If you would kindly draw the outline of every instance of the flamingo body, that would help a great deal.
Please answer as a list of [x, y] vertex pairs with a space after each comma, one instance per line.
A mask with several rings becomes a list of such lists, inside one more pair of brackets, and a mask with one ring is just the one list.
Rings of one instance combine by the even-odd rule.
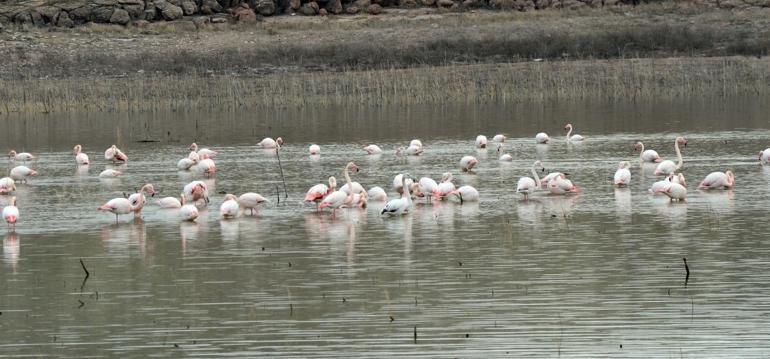
[[26, 182], [28, 177], [35, 176], [37, 175], [37, 172], [25, 166], [15, 166], [10, 172], [10, 176], [13, 180]]
[[734, 174], [729, 170], [725, 172], [713, 172], [707, 175], [702, 182], [698, 186], [699, 189], [729, 189], [733, 187], [734, 183]]
[[237, 201], [237, 198], [231, 194], [227, 194], [224, 201], [220, 206], [220, 214], [222, 218], [227, 219], [234, 218], [238, 216], [240, 210], [240, 206]]
[[165, 197], [155, 201], [156, 205], [157, 203], [161, 208], [168, 209], [175, 209], [183, 207], [179, 199], [174, 197]]
[[119, 176], [122, 175], [122, 172], [115, 170], [111, 169], [107, 169], [101, 172], [100, 171], [99, 177], [102, 178], [114, 178]]
[[370, 188], [368, 192], [367, 191], [367, 196], [370, 201], [378, 201], [382, 202], [387, 201], [388, 196], [384, 189], [380, 188], [382, 187], [375, 186], [375, 187]]
[[320, 146], [316, 145], [317, 144], [313, 144], [309, 146], [308, 150], [310, 155], [316, 155], [320, 154]]
[[370, 155], [380, 154], [384, 151], [378, 146], [373, 144], [365, 147], [364, 148], [365, 151]]
[[618, 187], [630, 185], [631, 179], [631, 173], [629, 169], [630, 165], [629, 161], [623, 161], [619, 163], [618, 168], [614, 176], [613, 180], [613, 184]]
[[451, 192], [451, 194], [457, 196], [461, 204], [465, 202], [474, 202], [479, 200], [479, 194], [478, 190], [471, 186], [464, 185]]
[[461, 158], [460, 162], [460, 166], [463, 172], [470, 172], [474, 166], [478, 163], [478, 161], [475, 157], [471, 156], [465, 156]]
[[0, 195], [3, 195], [8, 194], [16, 190], [15, 182], [12, 178], [8, 177], [3, 177], [5, 178], [0, 178]]
[[20, 215], [19, 210], [16, 205], [16, 197], [12, 197], [8, 206], [5, 206], [2, 211], [2, 216], [6, 223], [10, 226], [14, 226], [18, 219]]
[[543, 132], [539, 132], [541, 133], [537, 133], [535, 137], [537, 143], [540, 144], [547, 144], [549, 140], [549, 136], [545, 133]]
[[508, 138], [504, 135], [502, 134], [498, 134], [493, 137], [493, 141], [498, 142], [506, 142], [504, 141]]
[[478, 135], [475, 141], [476, 147], [481, 148], [486, 148], [488, 143], [488, 140], [486, 136], [482, 135]]
[[770, 164], [770, 148], [768, 148], [763, 151], [759, 152], [759, 160], [762, 165], [765, 165]]

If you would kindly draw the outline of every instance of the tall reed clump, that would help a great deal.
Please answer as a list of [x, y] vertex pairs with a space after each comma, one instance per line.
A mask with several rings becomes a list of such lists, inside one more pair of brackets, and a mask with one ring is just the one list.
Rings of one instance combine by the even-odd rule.
[[357, 71], [283, 73], [257, 77], [188, 75], [132, 76], [91, 81], [72, 78], [44, 79], [0, 80], [0, 112], [133, 111], [179, 111], [204, 109], [227, 110], [278, 107], [355, 105], [360, 106], [511, 102], [595, 99], [622, 100], [687, 97], [767, 96], [770, 92], [770, 59], [731, 57], [727, 58], [692, 58], [558, 61], [491, 64], [462, 65]]

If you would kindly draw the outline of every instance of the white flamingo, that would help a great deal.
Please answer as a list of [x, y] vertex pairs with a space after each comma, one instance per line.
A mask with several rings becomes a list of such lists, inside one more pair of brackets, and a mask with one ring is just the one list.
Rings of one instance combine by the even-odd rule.
[[629, 186], [631, 181], [631, 173], [629, 169], [631, 165], [628, 161], [622, 161], [618, 163], [618, 168], [614, 175], [613, 184], [618, 187]]
[[6, 195], [12, 192], [16, 191], [15, 181], [12, 178], [8, 177], [3, 177], [5, 178], [0, 178], [0, 195]]
[[194, 142], [187, 148], [193, 152], [195, 152], [199, 155], [205, 155], [209, 158], [215, 158], [218, 153], [219, 152], [206, 148], [199, 149], [198, 145]]
[[680, 149], [679, 144], [684, 145], [686, 148], [687, 142], [685, 138], [680, 136], [675, 139], [674, 145], [677, 157], [678, 162], [675, 164], [672, 160], [667, 160], [660, 162], [656, 169], [654, 173], [658, 175], [667, 175], [675, 172], [682, 168], [683, 164], [683, 158]]
[[261, 195], [252, 192], [248, 192], [243, 194], [237, 198], [237, 202], [242, 209], [248, 209], [251, 215], [255, 215], [257, 212], [257, 206], [268, 201]]
[[759, 160], [762, 165], [765, 165], [770, 164], [770, 148], [768, 148], [763, 151], [760, 151], [759, 154]]
[[319, 146], [316, 144], [311, 144], [308, 149], [310, 155], [316, 155], [320, 154], [320, 146]]
[[25, 183], [27, 182], [28, 177], [36, 176], [39, 173], [25, 166], [15, 166], [10, 172], [10, 176], [13, 180]]
[[75, 156], [76, 164], [79, 165], [89, 165], [90, 163], [89, 157], [85, 153], [81, 152], [83, 147], [79, 144], [77, 144], [73, 149], [73, 153]]
[[193, 222], [198, 218], [200, 214], [198, 208], [193, 204], [186, 204], [185, 195], [184, 193], [180, 193], [180, 200], [181, 206], [179, 209], [179, 214], [182, 220], [182, 221]]
[[649, 149], [645, 150], [645, 146], [641, 141], [637, 141], [634, 145], [634, 149], [640, 152], [640, 161], [643, 162], [652, 163], [657, 162], [661, 160], [661, 158], [658, 153], [654, 150]]
[[411, 195], [409, 192], [409, 185], [405, 182], [407, 182], [408, 175], [403, 175], [401, 179], [402, 181], [402, 187], [404, 191], [400, 198], [391, 200], [387, 202], [379, 214], [383, 215], [387, 215], [391, 216], [407, 214], [411, 208], [412, 204]]
[[685, 187], [677, 183], [670, 182], [666, 187], [660, 188], [655, 191], [658, 193], [662, 193], [669, 197], [671, 202], [678, 201], [682, 202], [686, 200], [687, 191]]
[[541, 172], [545, 171], [540, 160], [534, 162], [531, 169], [533, 177], [524, 177], [520, 178], [517, 184], [516, 193], [521, 193], [524, 197], [524, 201], [528, 200], [528, 196], [537, 190], [541, 189], [542, 184], [536, 169], [539, 168]]
[[442, 179], [441, 181], [434, 190], [434, 196], [440, 199], [445, 199], [450, 193], [456, 189], [453, 183], [453, 175], [449, 172], [447, 172], [442, 175]]
[[183, 193], [186, 198], [191, 200], [194, 203], [198, 203], [198, 201], [203, 200], [205, 205], [210, 202], [209, 195], [209, 191], [208, 187], [205, 182], [201, 181], [192, 181], [186, 185], [183, 189]]
[[464, 185], [451, 192], [451, 195], [457, 196], [461, 204], [465, 202], [475, 202], [479, 200], [479, 194], [478, 190], [471, 186]]
[[363, 148], [367, 153], [367, 154], [372, 155], [380, 154], [384, 151], [377, 145], [373, 144], [369, 145], [368, 145]]
[[488, 143], [488, 140], [486, 136], [482, 135], [478, 135], [475, 141], [475, 144], [477, 148], [486, 148]]
[[165, 209], [177, 209], [182, 207], [182, 205], [180, 199], [175, 197], [164, 197], [155, 201], [156, 204]]
[[102, 205], [97, 208], [97, 211], [107, 211], [115, 214], [116, 222], [118, 221], [119, 215], [123, 215], [132, 213], [135, 209], [130, 203], [127, 198], [119, 197], [121, 198], [115, 198]]
[[116, 170], [110, 169], [105, 169], [104, 171], [100, 172], [99, 177], [102, 178], [114, 178], [118, 177], [123, 174], [122, 173], [122, 172]]
[[16, 205], [16, 197], [12, 197], [8, 205], [3, 208], [2, 212], [3, 218], [9, 227], [14, 227], [20, 215], [19, 210]]
[[540, 144], [547, 144], [549, 141], [549, 137], [546, 133], [542, 132], [538, 133], [537, 133], [535, 137], [537, 143]]
[[35, 158], [32, 154], [25, 152], [18, 153], [14, 150], [11, 150], [8, 155], [9, 159], [13, 161], [17, 161], [24, 162], [29, 161], [35, 159]]
[[501, 134], [498, 134], [493, 137], [493, 141], [498, 142], [505, 142], [507, 138], [505, 135]]
[[384, 189], [378, 186], [373, 187], [368, 190], [367, 194], [368, 200], [373, 201], [383, 202], [387, 201], [388, 196]]
[[[319, 205], [319, 209], [323, 209], [324, 207], [328, 207], [332, 208], [332, 218], [336, 218], [336, 210], [344, 205], [349, 202], [352, 202], [352, 197], [353, 197], [351, 193], [347, 193], [341, 190], [338, 190], [331, 193], [327, 196], [324, 199]], [[347, 186], [349, 184], [349, 188], [353, 188], [352, 182], [348, 173], [349, 169], [358, 169], [358, 166], [353, 162], [348, 162], [343, 171]]]
[[462, 157], [459, 163], [462, 171], [465, 172], [471, 172], [473, 167], [478, 163], [478, 161], [475, 157], [471, 156], [465, 156], [463, 157]]
[[577, 193], [579, 190], [570, 180], [566, 178], [564, 174], [561, 174], [555, 178], [548, 183], [548, 188], [551, 193], [557, 195], [563, 195], [573, 193]]
[[283, 140], [280, 136], [275, 140], [269, 137], [267, 137], [257, 144], [259, 146], [266, 149], [274, 149], [283, 145]]
[[647, 191], [652, 194], [660, 193], [667, 188], [670, 183], [676, 183], [686, 187], [685, 177], [682, 173], [676, 174], [671, 173], [663, 180], [653, 183], [650, 189]]
[[571, 123], [567, 123], [565, 126], [565, 130], [567, 130], [568, 131], [566, 137], [568, 142], [579, 142], [584, 140], [584, 137], [578, 134], [576, 134], [572, 135], [573, 129], [573, 127]]
[[240, 210], [240, 206], [235, 195], [231, 194], [226, 194], [223, 202], [220, 206], [220, 216], [224, 219], [229, 219], [236, 218], [238, 215]]
[[698, 189], [731, 189], [734, 185], [734, 175], [732, 171], [729, 170], [724, 172], [713, 172], [707, 175], [701, 183], [699, 184]]

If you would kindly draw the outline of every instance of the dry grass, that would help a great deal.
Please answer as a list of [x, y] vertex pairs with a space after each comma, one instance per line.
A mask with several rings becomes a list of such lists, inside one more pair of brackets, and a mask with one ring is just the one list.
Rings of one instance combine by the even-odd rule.
[[597, 98], [624, 100], [681, 97], [767, 96], [770, 92], [770, 63], [768, 59], [744, 58], [681, 58], [675, 59], [598, 60], [468, 65], [379, 70], [274, 74], [258, 77], [210, 76], [135, 76], [87, 81], [76, 79], [54, 79], [0, 80], [0, 112], [122, 111], [184, 111], [213, 108], [227, 110], [273, 107], [311, 107], [336, 105], [361, 106], [496, 102], [574, 100]]

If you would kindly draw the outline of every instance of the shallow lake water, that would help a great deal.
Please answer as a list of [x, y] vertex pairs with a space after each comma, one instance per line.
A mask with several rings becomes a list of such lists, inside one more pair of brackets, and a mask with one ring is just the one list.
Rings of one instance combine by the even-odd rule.
[[[127, 357], [235, 356], [346, 357], [428, 356], [441, 357], [745, 357], [770, 355], [770, 220], [770, 167], [759, 166], [757, 152], [770, 146], [770, 105], [757, 101], [600, 104], [497, 105], [451, 108], [370, 109], [201, 114], [90, 114], [66, 116], [0, 117], [0, 148], [31, 151], [40, 158], [28, 165], [41, 173], [16, 191], [21, 218], [14, 233], [0, 230], [3, 242], [0, 275], [0, 356]], [[481, 192], [480, 203], [418, 201], [411, 214], [396, 219], [378, 216], [382, 203], [370, 203], [369, 208], [340, 210], [336, 219], [301, 202], [306, 189], [334, 174], [342, 181], [341, 168], [351, 159], [362, 167], [352, 178], [367, 187], [379, 185], [393, 198], [392, 177], [401, 172], [438, 179], [446, 171], [454, 172], [456, 185], [471, 184]], [[216, 175], [205, 180], [212, 189], [212, 201], [196, 223], [181, 223], [174, 213], [148, 203], [140, 221], [94, 211], [101, 203], [152, 182], [161, 196], [175, 196], [196, 176], [175, 170], [191, 141], [218, 150]], [[639, 139], [666, 159], [674, 159], [673, 140], [679, 134], [690, 141], [683, 152], [688, 191], [687, 203], [674, 203], [645, 191], [656, 179], [650, 166], [640, 167], [633, 143]], [[529, 176], [533, 160], [541, 159], [548, 171], [566, 171], [582, 192], [570, 197], [535, 196], [525, 203], [514, 192], [518, 177]], [[241, 193], [255, 191], [270, 199], [257, 216], [221, 221], [217, 210], [224, 193]], [[100, 181], [105, 147], [117, 141], [130, 157], [123, 178]], [[734, 170], [737, 186], [731, 191], [697, 192], [696, 185], [710, 171]], [[512, 163], [499, 163], [495, 149], [475, 150], [472, 140], [479, 134], [507, 133], [506, 151], [515, 156]], [[265, 136], [284, 136], [281, 162], [289, 198], [285, 197], [276, 154], [254, 147]], [[609, 183], [619, 160], [632, 160], [632, 186], [616, 190]], [[422, 138], [426, 152], [420, 157], [396, 158], [392, 148]], [[94, 164], [78, 170], [70, 151], [81, 142]], [[562, 127], [569, 120], [586, 142], [567, 146]], [[464, 154], [480, 158], [474, 174], [461, 174], [457, 163]], [[541, 129], [553, 135], [551, 145], [535, 145], [533, 135]], [[387, 152], [379, 156], [366, 156], [363, 145], [377, 143]], [[322, 145], [320, 157], [306, 154], [310, 143]], [[85, 283], [80, 258], [91, 273]], [[685, 282], [684, 257], [691, 269]], [[3, 159], [0, 172], [12, 167]], [[10, 198], [0, 195], [0, 206]]]

